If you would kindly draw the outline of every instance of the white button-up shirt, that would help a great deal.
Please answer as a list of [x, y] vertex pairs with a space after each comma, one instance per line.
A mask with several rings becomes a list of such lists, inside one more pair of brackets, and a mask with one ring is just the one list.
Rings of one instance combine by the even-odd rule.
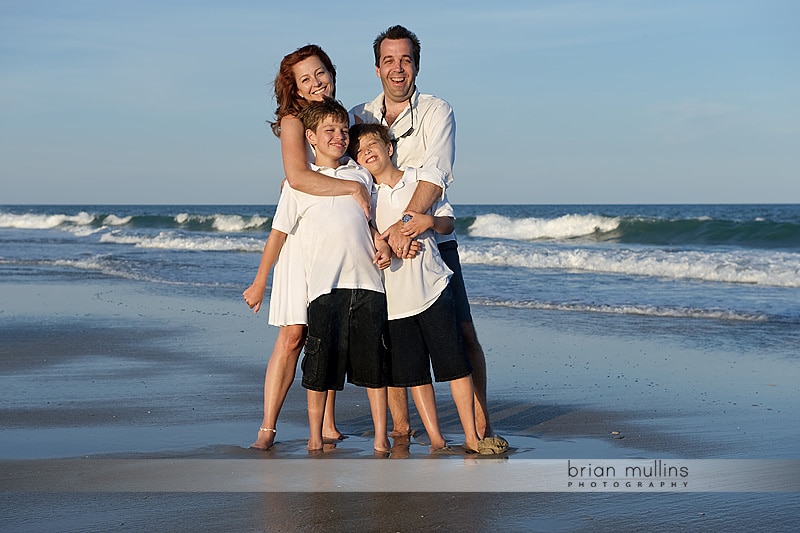
[[[455, 161], [455, 141], [456, 125], [452, 107], [444, 100], [433, 95], [421, 94], [416, 88], [410, 100], [410, 106], [406, 107], [389, 128], [390, 136], [396, 140], [393, 161], [399, 169], [404, 170], [408, 167], [418, 168], [417, 179], [430, 182], [442, 188], [443, 192], [454, 180], [453, 169]], [[374, 100], [354, 107], [350, 112], [366, 123], [378, 123], [388, 126], [384, 116], [384, 94], [380, 93]], [[438, 242], [455, 239], [455, 232], [449, 235], [437, 235]]]
[[[411, 105], [406, 107], [389, 128], [390, 135], [396, 142], [393, 160], [399, 169], [404, 170], [411, 165], [419, 170], [418, 178], [435, 184], [445, 189], [454, 180], [453, 171], [455, 160], [455, 139], [456, 125], [452, 107], [444, 100], [433, 95], [421, 94], [416, 89], [410, 100]], [[354, 107], [350, 112], [366, 123], [380, 123], [388, 126], [384, 117], [384, 94], [382, 93], [372, 101]], [[425, 169], [431, 167], [438, 169], [445, 174], [445, 182], [440, 181], [441, 172], [426, 173]]]

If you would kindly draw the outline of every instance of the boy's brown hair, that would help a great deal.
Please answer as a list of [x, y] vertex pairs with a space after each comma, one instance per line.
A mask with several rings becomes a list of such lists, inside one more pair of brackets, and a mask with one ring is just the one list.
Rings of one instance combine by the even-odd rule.
[[332, 98], [326, 97], [321, 101], [310, 102], [297, 116], [302, 122], [305, 129], [309, 129], [315, 132], [320, 123], [328, 117], [332, 117], [334, 120], [344, 124], [349, 125], [349, 115], [347, 109], [340, 103]]
[[354, 124], [350, 129], [350, 143], [348, 147], [348, 155], [354, 160], [356, 160], [356, 156], [359, 148], [361, 136], [374, 135], [380, 139], [385, 144], [391, 144], [392, 142], [388, 127], [381, 124], [373, 123]]

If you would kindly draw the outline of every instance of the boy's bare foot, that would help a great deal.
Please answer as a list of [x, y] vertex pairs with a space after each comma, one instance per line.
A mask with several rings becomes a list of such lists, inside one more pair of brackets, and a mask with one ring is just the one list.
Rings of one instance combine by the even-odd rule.
[[448, 448], [445, 440], [441, 438], [441, 440], [434, 442], [435, 441], [431, 441], [430, 452], [434, 452], [441, 449]]
[[323, 442], [330, 442], [335, 443], [335, 442], [343, 440], [347, 438], [346, 436], [337, 430], [335, 433], [327, 434], [323, 431]]
[[448, 454], [453, 453], [453, 451], [449, 446], [445, 445], [444, 446], [436, 448], [435, 449], [432, 445], [430, 449], [429, 448], [430, 453], [435, 454]]

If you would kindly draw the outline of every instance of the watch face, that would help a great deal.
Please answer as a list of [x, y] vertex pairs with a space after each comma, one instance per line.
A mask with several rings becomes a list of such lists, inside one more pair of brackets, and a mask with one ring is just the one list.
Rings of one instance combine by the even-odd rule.
[[409, 222], [412, 218], [412, 216], [408, 214], [404, 214], [406, 215], [403, 215], [402, 219], [401, 219], [403, 223], [405, 223]]

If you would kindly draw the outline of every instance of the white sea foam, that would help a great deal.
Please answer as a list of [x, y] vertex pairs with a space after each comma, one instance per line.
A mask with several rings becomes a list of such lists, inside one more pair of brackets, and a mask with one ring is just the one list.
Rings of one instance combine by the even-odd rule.
[[108, 228], [104, 227], [80, 226], [66, 226], [64, 227], [58, 228], [73, 234], [77, 237], [86, 237], [99, 232], [105, 231]]
[[566, 215], [553, 219], [537, 218], [533, 217], [529, 218], [516, 219], [494, 214], [478, 215], [468, 231], [471, 236], [480, 237], [522, 240], [567, 239], [612, 231], [619, 226], [620, 219], [593, 215]]
[[103, 220], [103, 225], [110, 226], [119, 226], [127, 224], [134, 218], [131, 216], [120, 217], [112, 214], [108, 214]]
[[771, 252], [737, 251], [725, 252], [676, 251], [645, 249], [604, 249], [545, 247], [529, 248], [501, 245], [493, 245], [487, 248], [465, 247], [460, 253], [462, 263], [602, 273], [681, 279], [690, 279], [717, 282], [785, 287], [800, 287], [800, 254]]
[[215, 286], [212, 284], [206, 284], [162, 279], [138, 272], [136, 272], [117, 267], [102, 257], [99, 256], [90, 258], [77, 260], [67, 259], [51, 261], [42, 261], [41, 264], [46, 265], [51, 264], [55, 266], [73, 269], [97, 272], [104, 275], [109, 276], [137, 281], [173, 285], [188, 286]]
[[264, 244], [263, 239], [198, 236], [188, 236], [170, 232], [162, 232], [155, 236], [144, 236], [120, 234], [114, 232], [105, 234], [100, 237], [100, 242], [105, 243], [133, 245], [140, 248], [175, 250], [210, 251], [233, 251], [256, 252], [262, 251]]
[[231, 233], [245, 231], [259, 228], [269, 221], [269, 217], [263, 217], [255, 215], [248, 217], [237, 215], [225, 215], [221, 214], [207, 215], [192, 215], [185, 213], [174, 216], [175, 221], [179, 224], [182, 225], [192, 222], [203, 224], [210, 222], [212, 227], [218, 231]]
[[686, 308], [640, 305], [596, 305], [572, 303], [560, 303], [528, 301], [479, 299], [471, 299], [472, 303], [479, 305], [525, 309], [532, 309], [552, 311], [567, 311], [612, 314], [676, 318], [696, 318], [722, 320], [754, 322], [764, 322], [769, 318], [762, 314], [745, 313], [719, 309]]
[[265, 224], [269, 219], [265, 217], [254, 216], [250, 217], [244, 217], [237, 215], [214, 215], [213, 220], [213, 225], [214, 229], [224, 232], [238, 232], [246, 230], [258, 228]]
[[95, 217], [85, 212], [81, 212], [75, 215], [57, 214], [48, 215], [40, 214], [22, 214], [0, 213], [0, 227], [8, 228], [27, 229], [51, 229], [56, 228], [64, 224], [68, 224], [80, 226], [88, 225], [94, 223]]

